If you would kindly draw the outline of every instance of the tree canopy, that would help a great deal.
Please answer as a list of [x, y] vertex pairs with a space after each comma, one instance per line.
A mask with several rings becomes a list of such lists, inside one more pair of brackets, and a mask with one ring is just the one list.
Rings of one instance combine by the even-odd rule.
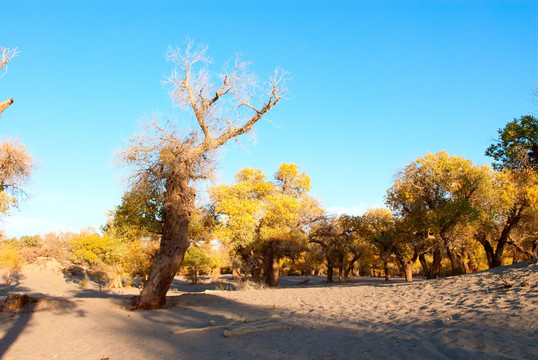
[[517, 171], [527, 167], [532, 169], [538, 173], [538, 119], [530, 115], [525, 115], [510, 122], [503, 128], [498, 130], [499, 136], [497, 142], [488, 147], [485, 154], [491, 157], [495, 160], [493, 166], [496, 170], [509, 169]]

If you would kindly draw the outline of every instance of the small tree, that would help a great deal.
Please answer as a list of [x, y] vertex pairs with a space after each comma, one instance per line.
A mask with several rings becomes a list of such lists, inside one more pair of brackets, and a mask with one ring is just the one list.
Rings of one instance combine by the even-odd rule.
[[157, 190], [163, 195], [163, 223], [160, 249], [152, 266], [151, 272], [135, 305], [136, 309], [155, 309], [165, 304], [166, 294], [189, 246], [189, 224], [191, 215], [195, 210], [196, 191], [192, 182], [208, 178], [213, 168], [212, 155], [228, 141], [252, 130], [253, 126], [267, 114], [282, 98], [281, 75], [277, 70], [267, 84], [266, 90], [260, 92], [254, 76], [247, 71], [247, 64], [237, 58], [231, 70], [226, 70], [217, 77], [218, 85], [213, 85], [214, 78], [210, 73], [207, 65], [211, 62], [205, 46], [195, 47], [191, 41], [184, 50], [170, 49], [166, 57], [177, 66], [166, 82], [170, 87], [170, 95], [175, 104], [191, 113], [194, 118], [193, 126], [180, 131], [171, 121], [162, 126], [155, 122], [148, 125], [145, 132], [131, 138], [127, 149], [119, 155], [120, 163], [133, 168], [133, 185], [144, 184]]
[[6, 272], [4, 275], [6, 281], [6, 285], [9, 286], [12, 280], [13, 275], [18, 273], [22, 265], [23, 260], [18, 252], [16, 245], [8, 243], [0, 243], [0, 268], [4, 268]]
[[200, 270], [204, 270], [209, 268], [213, 263], [212, 259], [204, 249], [200, 247], [196, 246], [191, 246], [186, 250], [185, 260], [183, 261], [183, 265], [190, 269], [192, 273], [192, 281], [194, 284], [198, 284]]

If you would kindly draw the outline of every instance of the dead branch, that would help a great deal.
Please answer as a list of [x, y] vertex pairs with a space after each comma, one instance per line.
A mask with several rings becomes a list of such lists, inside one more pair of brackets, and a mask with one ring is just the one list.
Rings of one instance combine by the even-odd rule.
[[0, 48], [1, 55], [0, 60], [0, 69], [4, 68], [8, 69], [7, 68], [8, 63], [20, 52], [18, 52], [16, 47], [12, 49], [1, 47]]

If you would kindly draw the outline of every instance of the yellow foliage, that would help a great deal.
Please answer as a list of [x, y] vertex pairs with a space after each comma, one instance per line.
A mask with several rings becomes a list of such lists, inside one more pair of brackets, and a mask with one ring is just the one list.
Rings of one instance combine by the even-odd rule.
[[6, 141], [0, 144], [0, 214], [8, 214], [10, 207], [18, 207], [18, 197], [24, 193], [21, 189], [24, 184], [30, 175], [35, 165], [31, 156], [26, 150], [24, 145], [19, 143]]
[[22, 258], [18, 252], [16, 245], [10, 244], [0, 244], [0, 268], [4, 268], [7, 272], [6, 276], [6, 280], [9, 285], [11, 278], [11, 274], [17, 273], [22, 265]]
[[222, 185], [215, 187], [210, 190], [211, 197], [215, 204], [215, 211], [220, 217], [220, 223], [216, 231], [216, 237], [234, 246], [246, 246], [258, 241], [278, 240], [285, 241], [294, 239], [299, 231], [299, 222], [308, 216], [312, 217], [321, 212], [317, 202], [306, 194], [310, 187], [310, 178], [304, 173], [300, 173], [296, 165], [283, 163], [275, 175], [276, 183], [268, 182], [264, 173], [259, 169], [244, 168], [235, 175], [236, 183], [232, 185]]
[[9, 213], [9, 209], [15, 205], [16, 205], [16, 199], [14, 196], [3, 191], [0, 191], [0, 214], [7, 214]]

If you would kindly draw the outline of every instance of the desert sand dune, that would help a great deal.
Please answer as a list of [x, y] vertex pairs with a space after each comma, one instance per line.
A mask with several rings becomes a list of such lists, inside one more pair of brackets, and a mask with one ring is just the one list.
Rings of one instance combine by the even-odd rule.
[[[5, 359], [203, 359], [420, 359], [538, 359], [538, 263], [527, 262], [479, 273], [428, 281], [422, 279], [409, 284], [397, 279], [390, 282], [369, 278], [352, 279], [347, 284], [325, 284], [320, 277], [283, 277], [280, 289], [216, 291], [214, 285], [189, 285], [177, 278], [169, 295], [167, 308], [155, 311], [135, 312], [127, 310], [138, 289], [107, 290], [101, 293], [96, 288], [82, 289], [76, 280], [63, 274], [57, 269], [25, 269], [11, 288], [0, 291], [0, 301], [10, 293], [23, 293], [42, 299], [21, 310], [0, 312], [0, 358]], [[279, 315], [290, 327], [226, 337], [220, 325], [270, 317]], [[208, 327], [215, 324], [214, 329], [188, 332], [182, 330]], [[306, 284], [298, 284], [307, 279], [311, 280]]]

